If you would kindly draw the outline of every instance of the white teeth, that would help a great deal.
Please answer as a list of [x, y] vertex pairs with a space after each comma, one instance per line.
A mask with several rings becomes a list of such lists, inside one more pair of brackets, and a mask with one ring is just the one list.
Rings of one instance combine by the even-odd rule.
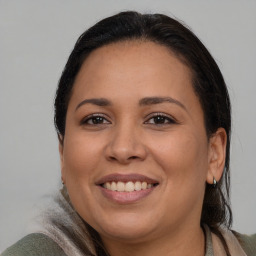
[[115, 191], [117, 190], [117, 186], [116, 182], [112, 182], [111, 185], [110, 190]]
[[117, 184], [117, 191], [121, 192], [125, 191], [125, 183], [118, 181]]
[[152, 188], [153, 186], [154, 185], [150, 183], [148, 184], [147, 182], [143, 181], [144, 182], [136, 181], [135, 183], [131, 181], [125, 182], [118, 181], [118, 182], [113, 181], [111, 182], [107, 182], [103, 184], [103, 187], [110, 190], [114, 191], [123, 192], [130, 192], [143, 190]]
[[130, 181], [126, 183], [125, 186], [125, 190], [126, 192], [130, 192], [134, 191], [135, 186], [133, 182]]
[[140, 191], [142, 187], [142, 186], [141, 182], [137, 181], [135, 183], [135, 189], [136, 191]]
[[147, 182], [142, 182], [142, 189], [146, 189], [147, 187]]
[[111, 185], [110, 182], [108, 182], [104, 184], [105, 185], [106, 184], [106, 188], [109, 189], [111, 189]]

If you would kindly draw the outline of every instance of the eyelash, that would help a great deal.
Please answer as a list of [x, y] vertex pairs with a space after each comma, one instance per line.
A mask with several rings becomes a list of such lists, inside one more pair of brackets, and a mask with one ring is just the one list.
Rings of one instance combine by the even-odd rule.
[[[94, 114], [90, 115], [85, 118], [81, 121], [81, 125], [102, 125], [110, 123], [107, 119], [105, 115], [101, 114]], [[93, 123], [93, 120], [96, 121], [97, 121], [98, 118], [98, 122], [100, 120], [104, 122], [102, 123]], [[91, 121], [92, 123], [88, 123]], [[106, 121], [108, 122], [105, 122]]]
[[[147, 124], [161, 126], [166, 125], [175, 124], [177, 123], [175, 119], [170, 116], [163, 113], [154, 113], [150, 115], [150, 118], [148, 118], [148, 119], [145, 123]], [[150, 120], [154, 119], [154, 123], [150, 123]], [[157, 121], [161, 121], [161, 123], [156, 123]], [[158, 120], [156, 119], [157, 117], [158, 119]], [[163, 121], [165, 122], [162, 122]]]
[[[152, 113], [154, 114], [150, 114], [148, 118], [144, 123], [147, 124], [161, 126], [173, 124], [176, 124], [177, 122], [174, 118], [170, 116], [163, 113]], [[104, 114], [97, 113], [99, 114], [93, 114], [88, 116], [81, 121], [81, 125], [93, 125], [97, 126], [98, 125], [102, 125], [111, 124], [110, 120], [109, 122], [108, 120]], [[160, 123], [156, 123], [159, 121], [160, 121]], [[153, 122], [150, 121], [153, 120]]]

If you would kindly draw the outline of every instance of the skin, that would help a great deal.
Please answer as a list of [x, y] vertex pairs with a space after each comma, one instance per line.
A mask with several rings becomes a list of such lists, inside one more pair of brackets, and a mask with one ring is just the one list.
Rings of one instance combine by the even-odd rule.
[[[84, 63], [76, 78], [71, 98], [68, 106], [64, 144], [60, 143], [60, 151], [62, 178], [67, 187], [72, 203], [81, 217], [99, 233], [106, 248], [112, 256], [119, 255], [204, 255], [204, 236], [200, 224], [200, 218], [206, 182], [212, 183], [214, 177], [219, 180], [222, 174], [225, 158], [226, 136], [224, 129], [220, 128], [211, 138], [207, 138], [204, 123], [203, 111], [192, 86], [192, 75], [190, 69], [184, 64], [167, 48], [151, 42], [129, 41], [104, 46], [91, 53]], [[156, 180], [160, 183], [147, 197], [130, 204], [119, 204], [106, 198], [95, 183], [104, 176], [114, 173], [125, 174], [138, 173]], [[171, 97], [175, 101], [143, 105], [138, 103], [145, 97]], [[81, 104], [84, 100], [92, 98], [106, 98], [111, 104], [107, 106], [99, 106], [91, 103]], [[153, 116], [158, 114], [167, 116], [162, 119], [164, 123], [160, 125]], [[96, 118], [88, 119], [93, 114], [100, 115], [99, 123], [95, 124]]]

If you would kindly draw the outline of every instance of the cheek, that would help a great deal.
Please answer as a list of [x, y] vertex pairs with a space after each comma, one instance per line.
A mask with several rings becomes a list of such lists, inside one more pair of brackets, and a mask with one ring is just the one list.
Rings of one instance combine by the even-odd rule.
[[169, 136], [158, 137], [158, 139], [153, 139], [151, 145], [151, 151], [155, 161], [160, 165], [165, 173], [165, 175], [169, 177], [168, 182], [173, 183], [182, 183], [190, 181], [194, 179], [205, 179], [207, 168], [208, 159], [207, 152], [207, 140], [202, 135], [200, 139], [195, 133], [189, 132], [183, 132], [174, 133]]
[[99, 161], [99, 156], [102, 152], [101, 143], [96, 143], [94, 139], [92, 138], [77, 134], [76, 136], [67, 136], [65, 141], [64, 152], [64, 166], [66, 177], [66, 179], [73, 179], [69, 182], [73, 182], [80, 183], [86, 180], [90, 183], [90, 181]]
[[94, 181], [95, 174], [99, 169], [99, 157], [102, 149], [99, 143], [93, 143], [93, 139], [87, 138], [83, 135], [77, 133], [76, 136], [66, 136], [65, 140], [64, 153], [64, 162], [65, 182], [72, 204], [76, 210], [82, 217], [84, 219], [90, 222], [92, 217], [90, 212], [95, 212], [95, 206], [94, 197], [92, 189], [95, 186]]

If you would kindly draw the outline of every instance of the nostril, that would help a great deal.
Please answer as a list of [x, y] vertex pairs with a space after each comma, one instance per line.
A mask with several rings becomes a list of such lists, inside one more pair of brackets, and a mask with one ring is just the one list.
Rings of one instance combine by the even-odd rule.
[[135, 159], [139, 157], [136, 156], [133, 156], [129, 157], [129, 159]]
[[109, 161], [114, 161], [112, 162], [116, 161], [126, 163], [128, 163], [133, 160], [139, 159], [139, 157], [137, 156], [131, 156], [127, 158], [123, 157], [118, 156], [120, 157], [110, 156], [108, 158]]

